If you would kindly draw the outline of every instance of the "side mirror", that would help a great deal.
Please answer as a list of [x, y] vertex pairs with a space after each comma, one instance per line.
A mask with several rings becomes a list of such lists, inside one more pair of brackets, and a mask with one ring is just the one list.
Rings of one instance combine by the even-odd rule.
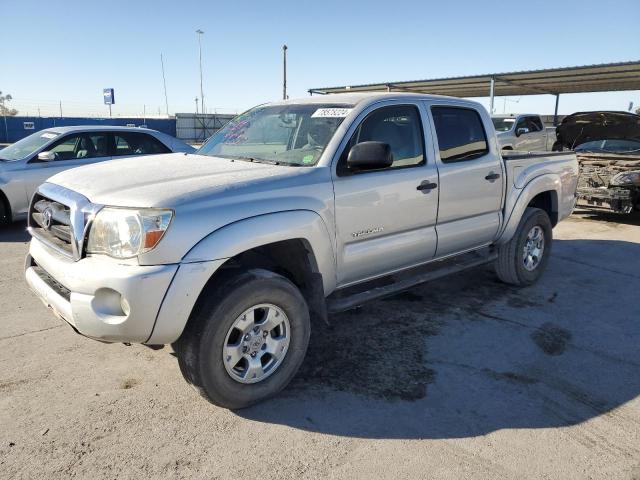
[[522, 135], [523, 134], [529, 133], [529, 129], [525, 127], [521, 127], [516, 130], [516, 136], [518, 137]]
[[37, 158], [41, 161], [47, 162], [54, 161], [56, 157], [55, 153], [50, 151], [43, 151], [38, 154]]
[[386, 168], [391, 166], [393, 162], [393, 157], [390, 145], [385, 143], [374, 141], [366, 141], [353, 146], [349, 152], [347, 159], [347, 164], [350, 169], [359, 170], [372, 170]]

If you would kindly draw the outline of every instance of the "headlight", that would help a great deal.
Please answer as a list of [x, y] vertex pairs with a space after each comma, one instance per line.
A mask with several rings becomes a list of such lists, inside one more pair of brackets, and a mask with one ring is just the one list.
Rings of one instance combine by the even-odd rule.
[[172, 210], [150, 209], [131, 209], [107, 207], [99, 211], [91, 225], [87, 247], [87, 253], [101, 253], [117, 258], [130, 258], [152, 250], [159, 242], [170, 224], [173, 214]]
[[629, 186], [631, 185], [640, 186], [640, 171], [633, 171], [629, 172], [622, 172], [612, 177], [610, 181], [610, 185], [615, 186]]

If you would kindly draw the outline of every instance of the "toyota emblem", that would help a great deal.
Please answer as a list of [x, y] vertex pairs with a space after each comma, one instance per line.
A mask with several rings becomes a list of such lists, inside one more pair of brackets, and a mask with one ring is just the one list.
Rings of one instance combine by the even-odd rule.
[[47, 230], [49, 230], [51, 226], [52, 222], [53, 212], [51, 208], [46, 208], [48, 209], [45, 209], [42, 215], [42, 217], [43, 227]]

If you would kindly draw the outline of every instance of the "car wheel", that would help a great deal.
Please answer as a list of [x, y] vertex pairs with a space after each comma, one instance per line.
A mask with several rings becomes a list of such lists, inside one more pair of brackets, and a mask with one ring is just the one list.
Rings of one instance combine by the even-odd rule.
[[293, 378], [303, 361], [308, 345], [310, 333], [310, 319], [308, 307], [298, 288], [285, 277], [266, 270], [255, 269], [225, 278], [222, 286], [218, 283], [205, 291], [193, 312], [185, 331], [174, 346], [183, 375], [203, 396], [216, 405], [232, 409], [244, 408], [262, 401], [280, 392]]
[[535, 283], [545, 270], [551, 250], [552, 240], [552, 226], [549, 217], [545, 211], [537, 208], [528, 207], [525, 212], [512, 239], [499, 247], [495, 268], [499, 279], [506, 283], [519, 286], [526, 286]]
[[9, 211], [7, 207], [1, 197], [0, 198], [0, 226], [9, 224], [10, 222], [10, 216]]

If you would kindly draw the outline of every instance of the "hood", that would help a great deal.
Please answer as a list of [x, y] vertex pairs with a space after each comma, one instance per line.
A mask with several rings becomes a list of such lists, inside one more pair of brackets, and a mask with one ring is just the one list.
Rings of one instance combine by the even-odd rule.
[[175, 207], [200, 195], [209, 195], [217, 191], [223, 191], [240, 188], [256, 181], [294, 175], [305, 168], [272, 165], [200, 155], [176, 153], [170, 154], [128, 158], [108, 161], [64, 171], [50, 178], [47, 182], [59, 185], [82, 194], [94, 203], [107, 205], [137, 207]]
[[602, 111], [584, 112], [575, 113], [564, 118], [556, 130], [558, 140], [565, 148], [572, 149], [581, 144], [592, 141], [607, 140], [640, 140], [640, 115], [624, 112]]

